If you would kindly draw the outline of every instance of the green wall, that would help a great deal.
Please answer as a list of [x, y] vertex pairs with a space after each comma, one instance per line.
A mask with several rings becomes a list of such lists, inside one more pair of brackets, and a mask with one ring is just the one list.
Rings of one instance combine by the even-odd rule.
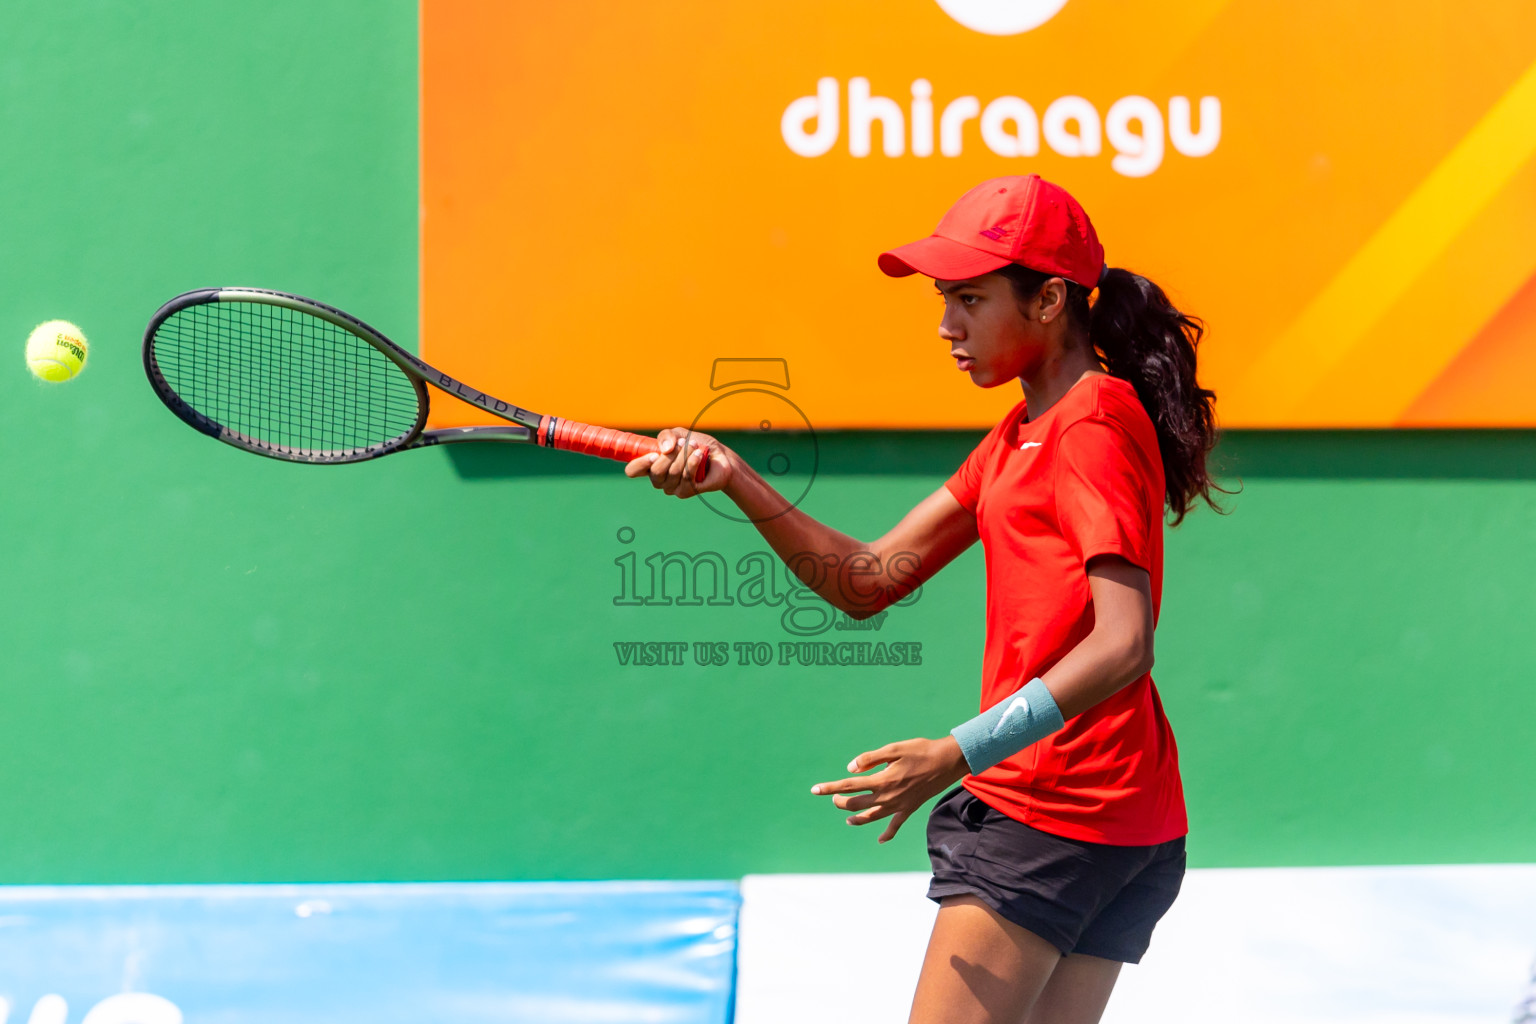
[[[159, 2], [16, 5], [0, 50], [1, 335], [15, 347], [10, 371], [0, 372], [0, 559], [10, 583], [0, 595], [0, 882], [696, 877], [775, 871], [916, 869], [925, 864], [918, 824], [884, 849], [806, 791], [858, 751], [895, 738], [940, 732], [975, 706], [983, 593], [979, 552], [969, 553], [872, 634], [820, 636], [922, 643], [920, 668], [620, 667], [615, 641], [786, 640], [775, 608], [615, 606], [624, 554], [719, 551], [730, 562], [763, 546], [752, 531], [620, 477], [614, 467], [537, 451], [423, 452], [347, 469], [300, 467], [254, 459], [188, 431], [153, 399], [139, 368], [139, 332], [162, 299], [199, 284], [250, 283], [321, 296], [413, 344], [416, 318], [415, 5], [397, 0], [273, 0], [258, 18], [224, 21], [204, 5]], [[1220, 454], [1246, 484], [1227, 518], [1200, 512], [1171, 535], [1157, 674], [1182, 745], [1198, 865], [1536, 860], [1536, 825], [1523, 810], [1536, 773], [1528, 724], [1536, 718], [1529, 591], [1536, 524], [1536, 442], [1530, 434], [1235, 434]], [[874, 536], [943, 480], [975, 435], [844, 435], [822, 437], [823, 465], [805, 507], [856, 536]], [[92, 367], [77, 383], [47, 388], [25, 375], [20, 346], [32, 324], [56, 316], [78, 321], [92, 338]]]

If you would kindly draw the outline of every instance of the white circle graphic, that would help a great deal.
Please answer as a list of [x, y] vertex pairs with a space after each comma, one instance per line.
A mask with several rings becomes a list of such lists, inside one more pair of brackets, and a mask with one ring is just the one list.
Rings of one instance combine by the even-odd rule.
[[1054, 17], [1065, 5], [1068, 0], [936, 0], [941, 9], [961, 25], [978, 32], [999, 36], [1020, 34], [1037, 27]]

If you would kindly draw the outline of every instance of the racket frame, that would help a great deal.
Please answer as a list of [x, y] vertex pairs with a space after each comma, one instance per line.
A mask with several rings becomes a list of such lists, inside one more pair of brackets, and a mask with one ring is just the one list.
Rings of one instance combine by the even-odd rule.
[[[247, 287], [201, 288], [178, 295], [161, 306], [146, 327], [143, 344], [144, 370], [158, 396], [182, 420], [200, 432], [249, 452], [287, 461], [321, 464], [334, 464], [365, 461], [404, 450], [441, 444], [477, 441], [532, 443], [553, 447], [559, 419], [535, 413], [475, 389], [428, 364], [396, 344], [363, 321], [335, 307], [289, 293]], [[221, 302], [245, 302], [276, 306], [317, 317], [363, 340], [402, 368], [418, 396], [418, 415], [410, 430], [383, 443], [359, 450], [335, 453], [277, 447], [232, 429], [202, 414], [175, 391], [159, 367], [154, 346], [157, 331], [172, 316], [193, 306]], [[481, 426], [425, 430], [430, 405], [427, 384], [515, 425], [507, 426]]]
[[[435, 368], [394, 343], [365, 322], [337, 308], [292, 293], [247, 287], [200, 288], [179, 295], [162, 305], [147, 325], [142, 343], [145, 372], [159, 398], [185, 422], [202, 433], [249, 452], [286, 461], [315, 464], [338, 464], [365, 461], [399, 451], [442, 444], [478, 441], [525, 443], [624, 461], [660, 450], [654, 438], [532, 412], [472, 387]], [[405, 374], [418, 398], [417, 416], [411, 428], [391, 439], [362, 449], [334, 450], [298, 449], [270, 444], [232, 429], [201, 413], [177, 393], [161, 371], [154, 348], [158, 329], [175, 314], [195, 306], [222, 302], [243, 302], [275, 306], [316, 317], [355, 336], [394, 362]], [[426, 384], [506, 421], [512, 425], [425, 429], [430, 406]], [[709, 468], [710, 452], [705, 448], [694, 481], [703, 482]]]

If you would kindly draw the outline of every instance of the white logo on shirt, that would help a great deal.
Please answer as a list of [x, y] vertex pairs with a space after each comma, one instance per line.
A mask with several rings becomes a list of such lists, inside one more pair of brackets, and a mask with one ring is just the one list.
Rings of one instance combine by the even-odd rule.
[[1018, 695], [1013, 700], [996, 724], [990, 735], [994, 738], [1000, 735], [1009, 719], [1017, 712], [1022, 710], [1026, 717], [1032, 712], [1027, 700], [1024, 696]]
[[1019, 445], [1019, 450], [1025, 450], [1034, 447], [1038, 447], [1042, 446], [1042, 442], [1021, 442]]

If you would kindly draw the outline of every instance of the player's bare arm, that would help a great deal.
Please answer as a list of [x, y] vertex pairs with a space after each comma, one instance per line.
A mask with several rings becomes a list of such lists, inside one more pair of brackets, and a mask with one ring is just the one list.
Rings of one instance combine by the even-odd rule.
[[[1091, 560], [1087, 569], [1095, 614], [1094, 629], [1042, 678], [1067, 720], [1100, 703], [1151, 669], [1153, 658], [1153, 608], [1149, 573], [1120, 557], [1105, 556]], [[838, 809], [857, 812], [847, 819], [849, 825], [861, 825], [889, 817], [891, 821], [877, 841], [883, 843], [894, 837], [904, 822], [923, 804], [963, 778], [969, 770], [958, 741], [951, 735], [936, 739], [909, 739], [859, 754], [849, 765], [849, 772], [862, 772], [881, 765], [887, 766], [872, 775], [845, 778], [812, 786], [813, 795], [830, 795]]]
[[[872, 616], [912, 592], [977, 540], [975, 517], [942, 486], [910, 510], [889, 532], [873, 542], [861, 541], [834, 529], [794, 507], [741, 457], [713, 437], [681, 428], [670, 428], [657, 435], [661, 451], [628, 462], [625, 474], [635, 478], [647, 474], [657, 489], [681, 497], [722, 490], [748, 516], [779, 557], [789, 565], [804, 583], [835, 607], [856, 618]], [[695, 481], [704, 450], [711, 452], [706, 478]], [[807, 554], [822, 561], [828, 571], [814, 571], [806, 561]]]

